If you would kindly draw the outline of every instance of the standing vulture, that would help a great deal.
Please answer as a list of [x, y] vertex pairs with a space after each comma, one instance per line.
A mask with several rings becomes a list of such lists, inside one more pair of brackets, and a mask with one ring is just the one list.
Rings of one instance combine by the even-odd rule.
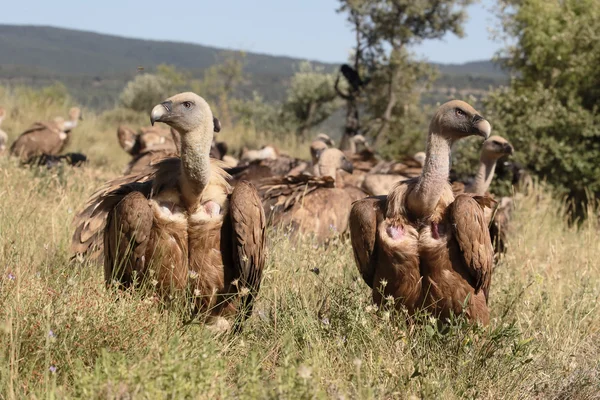
[[430, 123], [425, 163], [420, 177], [399, 183], [392, 190], [388, 196], [372, 197], [353, 203], [349, 221], [352, 245], [356, 264], [365, 282], [371, 287], [374, 302], [380, 304], [385, 297], [392, 296], [398, 307], [405, 306], [411, 316], [422, 307], [444, 320], [452, 314], [457, 315], [464, 311], [469, 320], [487, 324], [489, 320], [488, 300], [493, 260], [493, 252], [487, 227], [484, 218], [484, 208], [492, 203], [490, 198], [469, 194], [453, 195], [449, 180], [451, 146], [457, 140], [474, 134], [487, 138], [491, 130], [490, 124], [465, 102], [455, 100], [444, 104], [439, 108]]
[[323, 151], [314, 170], [315, 175], [290, 175], [283, 177], [267, 178], [259, 181], [257, 185], [266, 213], [270, 215], [270, 222], [274, 225], [290, 230], [295, 234], [308, 235], [313, 234], [321, 243], [325, 242], [336, 234], [347, 232], [348, 218], [352, 202], [366, 196], [359, 188], [345, 188], [342, 180], [339, 176], [340, 170], [352, 173], [352, 164], [339, 149], [330, 148]]
[[19, 136], [12, 145], [10, 151], [11, 155], [18, 157], [24, 162], [35, 156], [44, 155], [59, 155], [68, 143], [70, 136], [70, 131], [76, 127], [78, 122], [81, 118], [81, 113], [80, 109], [75, 107], [70, 109], [69, 114], [70, 119], [65, 121], [62, 117], [58, 117], [50, 122], [37, 122]]
[[[8, 141], [8, 135], [0, 128], [0, 151], [0, 155], [3, 155], [6, 149], [6, 145]], [[0, 127], [1, 127], [2, 122], [6, 114], [5, 109], [1, 107], [0, 108]]]
[[155, 283], [158, 293], [166, 297], [187, 291], [194, 296], [194, 311], [206, 313], [210, 322], [223, 322], [223, 318], [240, 312], [242, 319], [250, 315], [253, 299], [259, 290], [265, 259], [265, 217], [261, 203], [255, 189], [250, 183], [242, 181], [232, 191], [227, 181], [228, 176], [220, 167], [220, 162], [209, 158], [214, 129], [218, 129], [218, 123], [206, 101], [198, 95], [189, 92], [175, 95], [152, 109], [151, 122], [164, 122], [177, 130], [181, 136], [181, 158], [165, 159], [150, 167], [145, 174], [121, 178], [112, 182], [95, 196], [84, 213], [103, 219], [108, 214], [104, 236], [104, 271], [107, 284], [114, 280], [125, 286], [144, 280]]
[[[513, 146], [505, 139], [499, 136], [495, 135], [485, 141], [482, 147], [478, 170], [473, 181], [469, 184], [465, 184], [461, 182], [453, 182], [452, 187], [455, 194], [466, 193], [472, 193], [478, 195], [485, 195], [489, 188], [493, 179], [497, 161], [501, 158], [513, 154], [514, 150]], [[508, 197], [502, 197], [494, 210], [486, 208], [485, 215], [486, 222], [489, 226], [490, 236], [496, 255], [502, 255], [506, 250], [510, 216], [512, 209], [512, 198]]]

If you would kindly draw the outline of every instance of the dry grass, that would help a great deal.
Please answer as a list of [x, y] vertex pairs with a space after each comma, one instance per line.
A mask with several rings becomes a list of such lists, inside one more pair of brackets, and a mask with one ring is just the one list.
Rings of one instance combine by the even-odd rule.
[[[441, 333], [427, 317], [420, 325], [407, 327], [401, 318], [372, 309], [368, 290], [355, 269], [349, 243], [341, 241], [319, 250], [309, 242], [292, 245], [285, 237], [271, 234], [267, 269], [256, 310], [242, 334], [218, 337], [199, 324], [184, 325], [179, 310], [166, 310], [140, 293], [118, 293], [105, 291], [100, 269], [69, 260], [68, 247], [73, 215], [103, 179], [117, 174], [127, 160], [115, 141], [115, 126], [107, 123], [109, 117], [86, 114], [70, 150], [84, 149], [93, 161], [87, 169], [49, 171], [21, 168], [12, 159], [0, 158], [0, 398], [80, 398], [91, 399], [166, 398], [416, 398], [559, 398], [600, 398], [600, 245], [600, 231], [593, 217], [578, 230], [567, 226], [560, 203], [538, 189], [518, 201], [509, 251], [494, 273], [491, 295], [492, 322], [488, 328], [468, 327], [458, 318], [447, 332]], [[25, 121], [7, 121], [6, 130], [25, 125]], [[237, 143], [248, 140], [241, 133]]]

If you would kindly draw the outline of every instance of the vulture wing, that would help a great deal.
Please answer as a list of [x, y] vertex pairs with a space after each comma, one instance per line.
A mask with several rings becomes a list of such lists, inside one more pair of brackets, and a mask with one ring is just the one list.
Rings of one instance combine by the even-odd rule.
[[259, 291], [265, 260], [265, 235], [266, 223], [265, 216], [260, 199], [254, 186], [246, 181], [241, 181], [235, 187], [230, 198], [230, 214], [233, 231], [233, 262], [239, 274], [239, 281], [238, 288], [249, 288], [249, 293], [244, 296], [240, 309], [243, 313], [243, 320], [251, 315], [254, 298]]
[[349, 223], [351, 241], [355, 260], [360, 273], [366, 283], [372, 288], [375, 274], [375, 270], [377, 262], [376, 246], [377, 230], [378, 226], [384, 218], [384, 212], [386, 196], [381, 196], [377, 197], [371, 197], [357, 201], [354, 203], [350, 212]]
[[137, 279], [143, 279], [145, 271], [146, 263], [145, 255], [150, 239], [153, 222], [153, 214], [147, 196], [137, 190], [128, 194], [119, 201], [108, 214], [104, 236], [104, 261], [105, 281], [108, 286], [114, 280], [126, 285], [133, 283], [134, 279], [134, 272], [138, 273]]
[[265, 209], [269, 214], [274, 213], [279, 213], [288, 210], [298, 202], [302, 201], [305, 196], [319, 188], [334, 188], [334, 179], [328, 176], [318, 177], [307, 175], [290, 175], [283, 177], [279, 176], [260, 180], [257, 185], [258, 193]]
[[[106, 225], [108, 214], [124, 197], [133, 192], [139, 192], [147, 198], [166, 187], [176, 185], [181, 163], [178, 158], [166, 158], [155, 164], [151, 164], [148, 168], [138, 174], [124, 176], [108, 182], [92, 195], [81, 212], [76, 215], [73, 221], [75, 228], [71, 244], [71, 253], [76, 254], [86, 254], [94, 250], [102, 252], [102, 233]], [[91, 252], [92, 257], [98, 256], [98, 252]]]
[[477, 294], [482, 289], [487, 300], [490, 286], [494, 255], [489, 233], [484, 214], [484, 207], [491, 207], [494, 201], [489, 196], [477, 196], [466, 194], [457, 196], [449, 208], [449, 214], [454, 235], [459, 246], [467, 272], [471, 279], [471, 283]]

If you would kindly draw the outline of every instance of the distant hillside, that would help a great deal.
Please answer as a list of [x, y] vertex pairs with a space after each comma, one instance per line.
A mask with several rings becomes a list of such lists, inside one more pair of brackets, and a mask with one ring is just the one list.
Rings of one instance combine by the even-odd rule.
[[[139, 66], [150, 71], [163, 62], [189, 71], [195, 77], [202, 77], [202, 71], [219, 61], [219, 55], [228, 51], [212, 47], [185, 43], [142, 40], [54, 27], [0, 25], [0, 82], [38, 86], [50, 84], [55, 81], [62, 81], [77, 99], [87, 106], [104, 107], [113, 105], [116, 97], [127, 81], [134, 77]], [[268, 100], [281, 100], [285, 94], [286, 84], [301, 60], [287, 57], [247, 53], [245, 71], [249, 76], [250, 84], [244, 89], [248, 94], [255, 90]], [[490, 62], [482, 61], [457, 65], [436, 64], [442, 74], [440, 84], [447, 87], [449, 82], [461, 86], [457, 89], [469, 88], [486, 90], [490, 85], [495, 86], [506, 81], [506, 75]], [[336, 70], [338, 65], [315, 62], [329, 70]]]

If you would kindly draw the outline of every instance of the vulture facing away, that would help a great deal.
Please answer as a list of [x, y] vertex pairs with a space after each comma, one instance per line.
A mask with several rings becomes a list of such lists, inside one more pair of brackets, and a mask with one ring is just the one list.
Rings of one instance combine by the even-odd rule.
[[66, 121], [61, 117], [56, 118], [50, 122], [36, 122], [27, 130], [20, 135], [13, 143], [10, 149], [11, 155], [18, 157], [24, 162], [28, 161], [30, 158], [44, 154], [49, 155], [59, 155], [68, 143], [70, 138], [70, 131], [76, 127], [78, 122], [81, 118], [81, 113], [80, 109], [75, 107], [70, 109], [69, 114], [70, 119]]
[[94, 196], [78, 219], [86, 225], [98, 227], [106, 223], [104, 231], [104, 268], [107, 285], [114, 280], [126, 287], [141, 281], [153, 282], [159, 294], [166, 296], [186, 292], [193, 295], [195, 311], [207, 313], [209, 322], [222, 323], [222, 318], [241, 313], [242, 320], [251, 314], [253, 298], [259, 290], [265, 259], [265, 217], [261, 203], [254, 187], [248, 182], [239, 182], [233, 191], [227, 182], [228, 175], [220, 168], [220, 162], [209, 158], [214, 129], [218, 131], [218, 122], [205, 100], [196, 94], [188, 92], [175, 95], [152, 109], [151, 122], [164, 122], [177, 130], [181, 136], [181, 158], [167, 158], [150, 167], [143, 174], [123, 177], [109, 183]]
[[364, 280], [372, 289], [373, 301], [379, 305], [386, 296], [393, 296], [397, 307], [405, 306], [411, 316], [419, 309], [425, 309], [442, 319], [465, 312], [468, 319], [486, 324], [490, 321], [487, 303], [491, 280], [493, 253], [488, 230], [484, 218], [484, 208], [493, 202], [489, 197], [468, 194], [454, 196], [449, 181], [451, 145], [457, 140], [474, 134], [487, 138], [491, 130], [490, 124], [467, 103], [455, 100], [444, 104], [437, 111], [430, 123], [425, 163], [420, 177], [398, 183], [387, 196], [371, 197], [354, 203], [349, 220], [352, 246], [357, 267]]
[[367, 195], [359, 189], [354, 187], [346, 188], [340, 176], [340, 171], [352, 172], [352, 165], [341, 151], [334, 148], [330, 148], [323, 151], [314, 170], [316, 176], [306, 175], [291, 175], [283, 177], [266, 178], [257, 183], [258, 190], [263, 202], [266, 214], [270, 216], [269, 220], [272, 224], [302, 235], [313, 234], [322, 243], [333, 237], [336, 233], [343, 233], [347, 231], [349, 211], [353, 202]]

